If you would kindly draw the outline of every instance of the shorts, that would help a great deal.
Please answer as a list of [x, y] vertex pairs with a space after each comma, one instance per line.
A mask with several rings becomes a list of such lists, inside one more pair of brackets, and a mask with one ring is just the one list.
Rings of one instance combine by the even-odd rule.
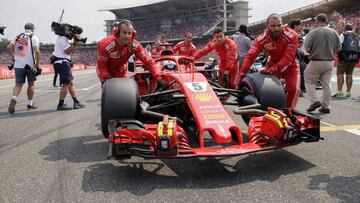
[[342, 74], [346, 73], [346, 75], [352, 75], [355, 67], [356, 62], [355, 64], [355, 62], [351, 62], [339, 61], [337, 67], [337, 74], [344, 75]]
[[24, 84], [25, 82], [25, 78], [27, 78], [27, 83], [36, 81], [36, 77], [34, 73], [31, 70], [22, 68], [15, 68], [15, 83], [18, 84]]
[[135, 71], [135, 67], [134, 63], [130, 62], [128, 64], [128, 71], [133, 72]]
[[71, 68], [71, 64], [68, 62], [64, 61], [61, 63], [56, 63], [54, 64], [54, 68], [55, 72], [58, 72], [60, 76], [60, 84], [70, 84], [70, 82], [74, 79], [72, 73]]

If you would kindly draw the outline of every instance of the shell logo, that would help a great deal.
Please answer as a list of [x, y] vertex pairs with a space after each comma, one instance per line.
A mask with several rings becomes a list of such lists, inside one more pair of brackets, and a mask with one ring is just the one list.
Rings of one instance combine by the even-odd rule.
[[195, 95], [194, 98], [199, 101], [204, 102], [209, 102], [213, 100], [213, 96], [207, 93], [199, 93]]

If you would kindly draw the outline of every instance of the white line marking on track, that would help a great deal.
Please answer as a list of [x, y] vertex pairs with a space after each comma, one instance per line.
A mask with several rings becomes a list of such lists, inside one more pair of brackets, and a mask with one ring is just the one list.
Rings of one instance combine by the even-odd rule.
[[86, 90], [84, 91], [89, 90], [95, 87], [100, 85], [100, 83], [97, 83], [89, 87], [80, 89], [78, 90]]
[[329, 126], [334, 127], [336, 126], [334, 125], [323, 121], [319, 121], [322, 123]]
[[[345, 131], [356, 135], [360, 136], [360, 130], [358, 129], [345, 129], [347, 130], [343, 130]], [[323, 121], [319, 121], [324, 124], [332, 127], [337, 127], [334, 125]]]
[[353, 134], [360, 136], [360, 130], [358, 129], [347, 129], [349, 130], [344, 130], [346, 131]]

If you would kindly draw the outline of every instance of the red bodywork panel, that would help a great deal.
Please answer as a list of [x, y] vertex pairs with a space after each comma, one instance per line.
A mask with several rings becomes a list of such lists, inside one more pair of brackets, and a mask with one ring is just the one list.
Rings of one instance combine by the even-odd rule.
[[219, 144], [230, 143], [232, 140], [232, 135], [230, 131], [231, 129], [235, 133], [238, 138], [240, 144], [242, 143], [242, 139], [239, 127], [237, 125], [232, 119], [229, 114], [225, 109], [215, 93], [210, 86], [207, 81], [205, 77], [200, 73], [196, 73], [192, 74], [171, 74], [181, 87], [181, 92], [186, 96], [188, 104], [196, 120], [199, 129], [200, 143], [199, 143], [201, 148], [204, 147], [203, 139], [203, 135], [207, 130], [214, 140]]
[[[186, 102], [195, 118], [198, 130], [196, 135], [187, 135], [184, 129], [174, 120], [170, 127], [168, 116], [165, 116], [162, 123], [154, 124], [145, 124], [145, 128], [139, 129], [118, 129], [117, 133], [109, 136], [109, 141], [116, 145], [137, 146], [141, 146], [142, 150], [134, 149], [140, 151], [136, 155], [148, 158], [176, 158], [197, 157], [220, 156], [232, 156], [267, 150], [275, 149], [293, 145], [300, 143], [300, 141], [286, 141], [286, 136], [291, 136], [287, 128], [292, 121], [285, 114], [278, 110], [269, 108], [268, 113], [265, 115], [251, 118], [247, 131], [249, 139], [248, 143], [244, 143], [242, 134], [239, 128], [223, 105], [203, 74], [194, 71], [194, 62], [190, 59], [183, 56], [164, 56], [155, 60], [155, 64], [161, 71], [162, 79], [168, 82], [175, 81], [169, 89], [179, 89], [179, 93], [185, 96]], [[296, 132], [299, 133], [300, 130], [314, 130], [314, 132], [319, 134], [319, 128], [320, 124], [319, 119], [301, 114], [295, 116], [301, 125]], [[145, 95], [154, 92], [156, 85], [155, 80], [150, 80], [150, 90], [147, 85], [147, 81], [142, 78], [142, 73], [137, 73], [133, 75], [139, 86], [139, 95]], [[210, 134], [213, 141], [211, 146], [208, 146], [208, 139], [203, 136], [208, 132]], [[190, 137], [198, 136], [198, 142], [196, 147], [191, 143]], [[168, 150], [162, 149], [162, 143], [165, 139]], [[176, 65], [176, 69], [168, 70], [169, 67], [175, 67], [172, 65]]]

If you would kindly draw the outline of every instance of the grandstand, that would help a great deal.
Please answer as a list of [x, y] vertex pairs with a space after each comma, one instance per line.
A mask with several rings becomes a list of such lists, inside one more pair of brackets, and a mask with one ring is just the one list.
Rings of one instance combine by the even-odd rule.
[[[281, 14], [284, 24], [288, 23], [292, 19], [301, 19], [308, 24], [314, 21], [315, 16], [320, 13], [325, 13], [331, 15], [335, 11], [340, 12], [346, 14], [359, 12], [360, 8], [360, 0], [323, 0], [316, 3], [300, 8]], [[265, 25], [266, 19], [249, 24], [249, 30], [254, 33], [257, 33], [265, 29]]]
[[[152, 44], [156, 36], [161, 33], [166, 34], [169, 42], [176, 43], [181, 39], [186, 31], [190, 31], [194, 33], [194, 43], [198, 49], [202, 47], [209, 41], [212, 36], [208, 35], [215, 26], [223, 26], [224, 19], [223, 12], [223, 0], [194, 0], [190, 1], [184, 0], [158, 0], [150, 3], [116, 7], [103, 9], [100, 11], [109, 11], [115, 14], [116, 18], [113, 20], [106, 21], [106, 31], [109, 36], [112, 33], [113, 25], [116, 20], [129, 19], [133, 21], [138, 32], [137, 39], [143, 42], [143, 45]], [[294, 18], [298, 18], [303, 19], [305, 27], [311, 29], [315, 27], [314, 18], [318, 13], [323, 12], [329, 14], [330, 26], [335, 29], [341, 34], [344, 23], [350, 23], [356, 28], [360, 28], [360, 0], [322, 0], [316, 3], [281, 14], [285, 24]], [[248, 24], [249, 14], [249, 6], [247, 1], [231, 1], [227, 0], [227, 19], [229, 31], [225, 34], [231, 35], [235, 32], [235, 28], [241, 23]], [[97, 56], [96, 44], [89, 44], [85, 45], [79, 45], [75, 55], [72, 57], [75, 63], [95, 64]], [[51, 55], [53, 51], [53, 45], [41, 45], [41, 64], [48, 64]], [[6, 64], [11, 63], [11, 57], [6, 51], [6, 44], [0, 45], [0, 64]], [[249, 30], [256, 35], [265, 28], [265, 20], [249, 24]]]
[[[132, 21], [138, 33], [137, 38], [141, 41], [153, 41], [158, 34], [165, 34], [168, 39], [182, 38], [185, 32], [189, 31], [193, 32], [194, 36], [200, 37], [208, 34], [217, 26], [224, 26], [224, 19], [226, 19], [226, 26], [229, 31], [234, 30], [241, 24], [248, 24], [249, 15], [248, 14], [249, 9], [247, 1], [231, 0], [194, 0], [190, 1], [178, 0], [159, 0], [144, 4], [136, 4], [129, 6], [120, 6], [102, 9], [99, 11], [110, 11], [115, 15], [115, 19], [105, 21], [105, 30], [108, 36], [112, 33], [114, 22], [124, 19], [128, 19]], [[226, 2], [226, 7], [224, 7], [224, 2]], [[224, 10], [226, 11], [226, 15], [224, 15]]]

